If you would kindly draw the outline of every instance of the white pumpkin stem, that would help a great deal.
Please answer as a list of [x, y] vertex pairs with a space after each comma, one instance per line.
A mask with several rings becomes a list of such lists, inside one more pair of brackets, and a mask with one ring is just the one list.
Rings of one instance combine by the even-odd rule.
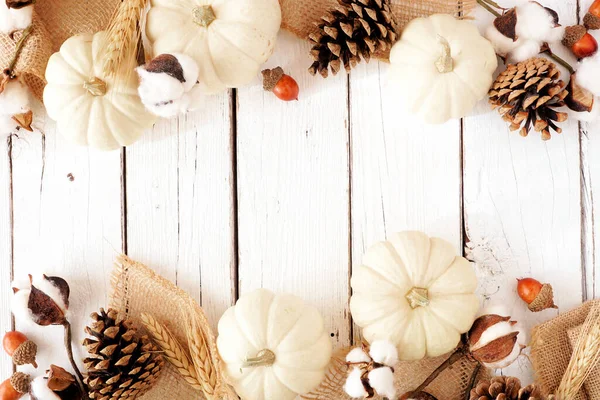
[[96, 77], [95, 77], [84, 83], [84, 87], [88, 92], [94, 96], [99, 97], [106, 95], [107, 91], [107, 83], [102, 80]]
[[418, 307], [424, 307], [428, 306], [430, 302], [428, 295], [428, 290], [424, 288], [413, 287], [406, 295], [406, 299], [407, 299], [412, 309], [416, 309]]
[[193, 21], [197, 24], [204, 27], [208, 27], [215, 19], [216, 21], [216, 16], [213, 9], [211, 5], [202, 5], [204, 6], [199, 6], [193, 9], [192, 13]]
[[276, 359], [275, 355], [271, 350], [267, 349], [262, 349], [264, 350], [259, 351], [256, 357], [252, 358], [247, 358], [242, 366], [244, 368], [255, 367], [268, 366], [272, 366]]
[[453, 71], [454, 67], [454, 62], [451, 55], [451, 50], [448, 40], [438, 34], [438, 42], [441, 46], [442, 50], [442, 54], [439, 58], [435, 63], [437, 68], [440, 73], [448, 73]]

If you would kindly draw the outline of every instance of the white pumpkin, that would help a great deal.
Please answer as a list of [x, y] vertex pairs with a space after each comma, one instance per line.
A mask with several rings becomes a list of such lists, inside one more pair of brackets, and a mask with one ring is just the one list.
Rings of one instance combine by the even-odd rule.
[[492, 44], [481, 36], [477, 28], [470, 22], [459, 20], [447, 14], [438, 14], [425, 18], [418, 18], [411, 21], [405, 28], [399, 41], [393, 46], [390, 56], [390, 81], [397, 83], [397, 92], [408, 112], [418, 115], [425, 122], [434, 124], [443, 123], [450, 119], [463, 117], [471, 112], [478, 101], [485, 97], [493, 81], [493, 75], [497, 67], [497, 58]]
[[102, 61], [99, 56], [102, 45], [105, 40], [105, 31], [92, 35], [81, 35], [70, 38], [62, 45], [61, 50], [50, 58], [46, 72], [47, 85], [44, 91], [44, 103], [49, 117], [56, 121], [60, 133], [76, 144], [87, 145], [103, 150], [113, 150], [133, 143], [156, 121], [156, 117], [146, 111], [137, 93], [137, 76], [134, 72], [123, 74], [129, 78], [115, 82], [115, 78], [105, 76], [102, 72]]
[[238, 395], [244, 400], [292, 400], [299, 394], [306, 393], [317, 387], [324, 377], [332, 352], [332, 345], [330, 337], [324, 326], [323, 319], [316, 308], [306, 305], [297, 297], [285, 294], [277, 295], [267, 290], [259, 289], [240, 298], [236, 305], [225, 312], [218, 324], [218, 337], [217, 344], [219, 352], [226, 365], [226, 371], [231, 380]]
[[451, 351], [458, 345], [462, 333], [466, 333], [472, 326], [479, 308], [479, 299], [474, 293], [478, 284], [472, 265], [463, 257], [455, 256], [455, 250], [451, 244], [439, 238], [430, 238], [421, 232], [403, 232], [391, 236], [388, 241], [378, 243], [368, 250], [363, 259], [363, 264], [353, 274], [351, 281], [353, 292], [350, 303], [352, 316], [356, 324], [363, 328], [363, 335], [367, 341], [387, 340], [397, 345], [400, 359], [411, 360], [440, 356]]
[[278, 0], [151, 0], [151, 7], [147, 19], [147, 36], [153, 44], [154, 55], [169, 53], [184, 53], [196, 60], [200, 68], [200, 84], [205, 86], [207, 93], [219, 92], [229, 88], [239, 87], [247, 84], [255, 78], [261, 66], [271, 55], [275, 47], [276, 37], [281, 25], [281, 10]]

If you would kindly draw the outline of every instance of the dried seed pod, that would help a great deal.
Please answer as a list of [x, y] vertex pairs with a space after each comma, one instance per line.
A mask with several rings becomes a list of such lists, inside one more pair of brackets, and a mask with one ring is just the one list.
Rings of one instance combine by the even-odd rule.
[[533, 312], [539, 312], [549, 308], [558, 308], [554, 303], [552, 286], [548, 284], [543, 284], [532, 278], [518, 279], [518, 294], [528, 305], [529, 310]]
[[488, 368], [499, 369], [507, 367], [511, 364], [520, 356], [522, 351], [525, 347], [525, 334], [518, 325], [516, 321], [511, 321], [511, 317], [507, 313], [491, 311], [477, 318], [467, 336], [467, 343], [472, 357]]

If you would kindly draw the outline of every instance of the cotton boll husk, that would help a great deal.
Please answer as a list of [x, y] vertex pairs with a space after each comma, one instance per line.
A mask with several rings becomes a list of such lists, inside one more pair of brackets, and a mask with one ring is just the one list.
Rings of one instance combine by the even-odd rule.
[[189, 92], [197, 84], [199, 77], [199, 68], [197, 62], [191, 57], [184, 54], [176, 53], [171, 54], [178, 60], [183, 70], [184, 76], [186, 82], [183, 83], [185, 92]]
[[521, 39], [517, 40], [518, 46], [510, 53], [508, 57], [511, 62], [516, 63], [524, 61], [536, 56], [539, 54], [543, 43], [535, 40], [526, 40]]
[[13, 116], [12, 115], [28, 112], [30, 109], [30, 98], [29, 91], [26, 85], [17, 79], [12, 79], [6, 83], [5, 87], [2, 93], [0, 93], [0, 114]]
[[600, 97], [595, 97], [593, 107], [590, 112], [577, 112], [567, 107], [562, 107], [556, 111], [562, 112], [566, 112], [570, 115], [568, 117], [578, 121], [585, 122], [595, 122], [600, 116]]
[[513, 325], [509, 322], [499, 322], [489, 327], [482, 333], [480, 338], [477, 343], [472, 346], [471, 351], [474, 351], [480, 348], [485, 346], [491, 342], [497, 339], [505, 336], [515, 332]]
[[576, 83], [580, 86], [592, 92], [596, 97], [600, 96], [600, 55], [597, 55], [583, 59], [578, 68], [576, 75]]
[[372, 361], [370, 357], [361, 347], [358, 347], [353, 349], [348, 353], [346, 357], [346, 361], [350, 363], [358, 363], [363, 362], [367, 363]]
[[33, 281], [33, 286], [40, 290], [50, 297], [59, 307], [65, 314], [68, 309], [68, 307], [64, 300], [62, 295], [60, 289], [56, 286], [50, 281], [42, 276], [34, 276]]
[[518, 341], [513, 348], [512, 352], [508, 356], [501, 360], [496, 362], [490, 363], [481, 363], [486, 367], [492, 369], [502, 369], [507, 367], [514, 363], [521, 354], [523, 349], [521, 345]]
[[396, 397], [396, 389], [394, 385], [394, 375], [391, 368], [385, 367], [377, 368], [371, 371], [368, 375], [369, 385], [375, 390], [378, 395], [388, 397], [386, 398], [392, 399]]
[[511, 52], [518, 46], [517, 42], [508, 37], [503, 35], [492, 23], [486, 30], [485, 36], [492, 44], [497, 54], [504, 56], [508, 55]]
[[363, 372], [357, 368], [353, 368], [346, 380], [346, 382], [344, 386], [344, 390], [350, 397], [355, 398], [364, 398], [368, 395], [363, 386], [361, 377]]
[[531, 1], [516, 7], [517, 17], [516, 33], [517, 37], [530, 40], [534, 40], [539, 43], [548, 42], [556, 42], [562, 40], [564, 33], [564, 28], [555, 26], [554, 17], [542, 6], [535, 2]]
[[398, 362], [398, 351], [396, 346], [390, 342], [383, 340], [375, 341], [371, 344], [369, 353], [371, 357], [375, 362], [386, 365], [390, 367], [394, 367]]
[[48, 381], [43, 377], [38, 377], [31, 382], [31, 391], [35, 398], [39, 400], [60, 400], [60, 397], [55, 393], [48, 387]]

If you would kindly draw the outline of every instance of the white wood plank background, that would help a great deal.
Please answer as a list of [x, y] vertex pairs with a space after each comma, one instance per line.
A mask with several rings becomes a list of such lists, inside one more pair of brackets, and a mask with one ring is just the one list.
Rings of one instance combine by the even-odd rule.
[[[394, 89], [386, 84], [387, 64], [375, 62], [357, 67], [349, 76], [341, 75], [325, 80], [307, 74], [309, 45], [282, 32], [276, 53], [266, 66], [281, 65], [302, 86], [299, 102], [284, 103], [262, 90], [259, 77], [248, 87], [206, 99], [206, 109], [171, 121], [161, 121], [140, 142], [124, 150], [105, 154], [67, 144], [40, 112], [36, 122], [46, 133], [15, 136], [0, 144], [0, 332], [11, 330], [14, 325], [8, 309], [10, 280], [40, 271], [65, 277], [72, 285], [72, 313], [77, 341], [88, 314], [106, 303], [113, 258], [122, 251], [149, 265], [191, 293], [205, 307], [213, 325], [238, 296], [259, 287], [298, 294], [321, 309], [336, 345], [347, 345], [360, 338], [360, 330], [353, 326], [348, 307], [350, 273], [368, 246], [395, 231], [415, 228], [450, 241], [458, 250], [476, 261], [484, 304], [505, 302], [528, 329], [556, 315], [554, 309], [533, 316], [516, 296], [516, 277], [531, 276], [553, 284], [561, 313], [598, 294], [600, 282], [596, 281], [596, 249], [600, 244], [596, 211], [600, 206], [600, 124], [567, 123], [563, 133], [544, 143], [534, 134], [524, 139], [508, 130], [506, 124], [482, 102], [472, 116], [440, 126], [426, 126], [398, 111]], [[67, 366], [60, 344], [60, 329], [17, 326], [40, 343], [41, 371], [51, 362]], [[544, 4], [558, 10], [564, 24], [574, 24], [593, 0], [546, 0]], [[530, 364], [525, 357], [505, 372], [531, 380]], [[13, 368], [4, 353], [0, 359], [1, 379], [9, 376]], [[482, 26], [491, 20], [484, 12], [475, 14]]]

